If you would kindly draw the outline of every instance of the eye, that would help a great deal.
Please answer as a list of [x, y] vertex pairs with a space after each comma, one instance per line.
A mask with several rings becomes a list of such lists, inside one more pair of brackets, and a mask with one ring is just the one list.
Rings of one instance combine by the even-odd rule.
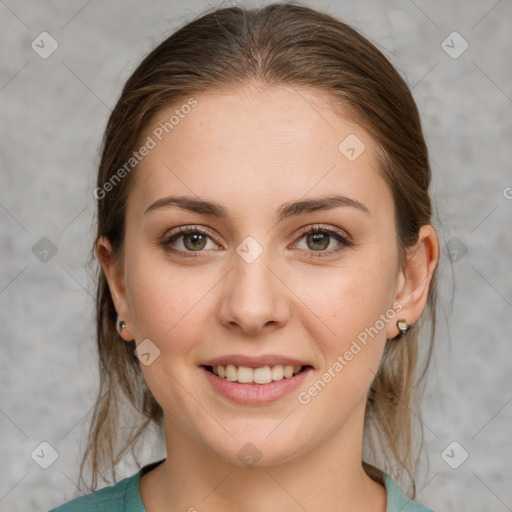
[[207, 231], [195, 226], [188, 227], [181, 227], [167, 235], [161, 243], [165, 250], [171, 252], [180, 253], [187, 257], [192, 255], [185, 253], [196, 252], [201, 252], [205, 249], [210, 249], [213, 247], [207, 247], [208, 243], [208, 239], [212, 240], [211, 235]]
[[[316, 225], [307, 228], [301, 232], [300, 240], [305, 239], [305, 245], [306, 257], [321, 257], [331, 255], [353, 245], [349, 238], [340, 231], [331, 227], [320, 225]], [[331, 242], [336, 242], [334, 249], [326, 250], [331, 244]]]
[[[315, 225], [304, 229], [301, 231], [299, 240], [305, 239], [306, 248], [299, 248], [305, 252], [305, 256], [310, 258], [328, 256], [339, 252], [344, 249], [353, 245], [350, 239], [344, 235], [342, 231], [328, 226], [320, 225]], [[190, 253], [200, 253], [208, 249], [214, 249], [219, 246], [215, 243], [214, 244], [212, 235], [206, 230], [197, 226], [191, 226], [187, 227], [180, 227], [168, 234], [160, 243], [166, 252], [177, 253], [186, 257], [194, 257], [195, 255]], [[208, 247], [208, 240], [212, 240], [213, 247]], [[333, 242], [336, 242], [335, 248], [327, 249], [331, 246]]]

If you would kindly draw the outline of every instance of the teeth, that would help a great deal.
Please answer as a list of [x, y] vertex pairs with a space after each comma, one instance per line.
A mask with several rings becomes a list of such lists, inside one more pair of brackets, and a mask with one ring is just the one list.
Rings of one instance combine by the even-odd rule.
[[253, 381], [258, 384], [266, 384], [272, 382], [272, 374], [270, 366], [265, 366], [263, 367], [254, 369], [253, 374]]
[[230, 364], [229, 363], [226, 367], [225, 374], [225, 378], [230, 381], [234, 381], [237, 380], [237, 369], [234, 365]]
[[284, 366], [283, 369], [283, 374], [284, 378], [289, 378], [293, 376], [293, 372], [294, 370], [293, 366]]
[[254, 375], [254, 371], [253, 369], [248, 367], [240, 366], [238, 369], [237, 380], [241, 383], [249, 383], [253, 382]]
[[275, 365], [277, 366], [273, 366], [271, 372], [272, 380], [282, 380], [284, 376], [283, 373], [283, 366], [281, 365]]
[[241, 383], [248, 383], [267, 384], [273, 381], [278, 381], [284, 378], [289, 378], [300, 372], [303, 366], [280, 365], [259, 367], [254, 369], [249, 367], [241, 366], [236, 366], [232, 364], [226, 365], [217, 365], [212, 367], [213, 373], [221, 378], [225, 378], [230, 381], [237, 381]]

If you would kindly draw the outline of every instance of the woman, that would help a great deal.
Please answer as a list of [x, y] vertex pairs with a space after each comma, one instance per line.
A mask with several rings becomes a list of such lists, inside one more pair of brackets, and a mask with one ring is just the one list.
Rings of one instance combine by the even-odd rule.
[[[150, 52], [128, 80], [107, 124], [97, 183], [98, 227], [94, 250], [100, 263], [97, 293], [97, 331], [101, 384], [81, 471], [90, 462], [93, 492], [105, 470], [113, 470], [127, 450], [133, 451], [147, 426], [161, 427], [167, 455], [114, 485], [78, 498], [53, 510], [149, 511], [272, 511], [276, 510], [341, 511], [431, 510], [408, 498], [395, 481], [405, 474], [411, 478], [414, 498], [413, 413], [416, 403], [418, 345], [430, 342], [420, 335], [420, 324], [435, 320], [435, 278], [439, 252], [437, 236], [431, 224], [430, 169], [418, 112], [408, 87], [385, 57], [363, 36], [333, 17], [297, 4], [274, 4], [258, 9], [225, 8], [206, 14], [183, 27]], [[128, 401], [142, 419], [127, 426], [119, 418]]]

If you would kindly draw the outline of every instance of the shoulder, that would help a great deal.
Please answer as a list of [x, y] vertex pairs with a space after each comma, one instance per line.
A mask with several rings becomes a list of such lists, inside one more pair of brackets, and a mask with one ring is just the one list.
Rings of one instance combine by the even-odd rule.
[[433, 510], [416, 501], [411, 500], [407, 497], [396, 483], [385, 473], [383, 477], [387, 492], [387, 505], [386, 512], [434, 512]]
[[131, 512], [145, 512], [139, 490], [140, 472], [123, 479], [111, 486], [106, 487], [85, 495], [78, 497], [51, 510], [48, 512], [88, 512], [92, 510], [99, 512], [123, 512], [127, 510]]

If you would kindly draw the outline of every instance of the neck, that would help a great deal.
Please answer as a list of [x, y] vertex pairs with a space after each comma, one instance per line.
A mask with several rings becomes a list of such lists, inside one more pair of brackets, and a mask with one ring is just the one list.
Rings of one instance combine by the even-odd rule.
[[334, 432], [332, 436], [308, 451], [279, 464], [248, 467], [230, 463], [184, 434], [167, 416], [165, 422], [167, 459], [155, 469], [144, 475], [141, 481], [141, 494], [147, 512], [156, 512], [173, 510], [226, 512], [234, 510], [242, 512], [280, 512], [284, 510], [306, 510], [310, 512], [342, 512], [356, 510], [363, 512], [386, 512], [386, 492], [384, 486], [372, 480], [364, 471], [362, 464], [362, 435], [356, 438], [344, 436], [345, 431], [362, 432], [364, 428], [346, 425], [342, 432]]

